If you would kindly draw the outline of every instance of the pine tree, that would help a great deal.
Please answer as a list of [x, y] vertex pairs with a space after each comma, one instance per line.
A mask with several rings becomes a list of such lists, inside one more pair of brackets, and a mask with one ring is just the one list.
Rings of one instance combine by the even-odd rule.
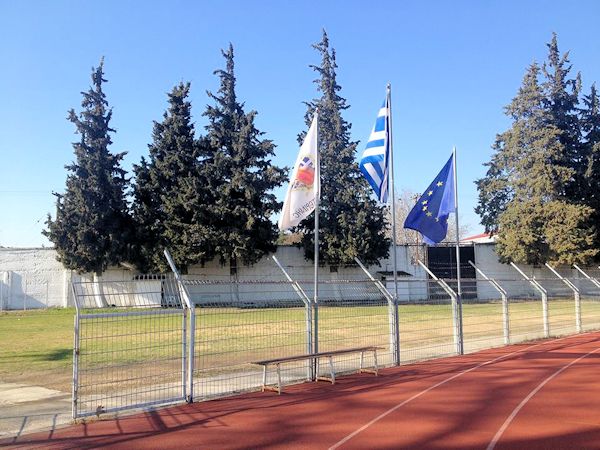
[[[330, 49], [327, 33], [323, 29], [322, 40], [313, 46], [321, 56], [321, 64], [309, 66], [320, 76], [315, 81], [321, 96], [307, 103], [306, 123], [309, 127], [316, 107], [319, 114], [319, 141], [321, 184], [319, 227], [320, 231], [319, 240], [320, 260], [324, 263], [337, 264], [354, 263], [355, 256], [368, 264], [376, 264], [380, 258], [388, 256], [390, 241], [386, 236], [387, 225], [384, 210], [370, 196], [371, 190], [358, 168], [355, 158], [357, 143], [350, 140], [350, 124], [343, 119], [341, 112], [349, 108], [344, 98], [338, 94], [342, 87], [337, 83], [336, 74], [337, 65], [335, 49]], [[303, 234], [301, 243], [307, 258], [314, 259], [314, 214], [299, 224], [298, 230]], [[299, 143], [303, 140], [304, 134], [300, 134]]]
[[572, 178], [574, 169], [564, 166], [562, 162], [565, 148], [560, 139], [561, 130], [553, 124], [550, 113], [545, 106], [545, 98], [538, 80], [539, 74], [539, 67], [534, 63], [529, 68], [517, 95], [506, 108], [506, 113], [513, 121], [511, 128], [498, 136], [494, 147], [498, 153], [495, 161], [498, 168], [503, 170], [503, 176], [508, 176], [515, 197], [520, 199], [538, 197], [549, 201], [564, 198], [566, 187]]
[[[592, 84], [589, 95], [583, 97], [583, 103], [584, 107], [580, 113], [580, 120], [583, 138], [581, 144], [583, 165], [585, 170], [580, 180], [582, 186], [581, 193], [582, 203], [593, 209], [592, 222], [596, 224], [600, 223], [600, 100], [595, 85]], [[595, 248], [600, 248], [600, 233], [596, 233]]]
[[509, 175], [506, 166], [502, 160], [502, 138], [497, 135], [497, 139], [493, 146], [494, 154], [491, 161], [483, 164], [488, 167], [488, 169], [485, 177], [474, 182], [477, 186], [479, 199], [475, 211], [480, 217], [480, 223], [484, 225], [486, 233], [497, 234], [500, 216], [505, 210], [507, 206], [514, 196], [513, 190], [509, 181]]
[[102, 58], [98, 67], [92, 69], [92, 85], [87, 92], [83, 92], [82, 111], [79, 115], [70, 109], [68, 119], [76, 126], [76, 131], [81, 137], [80, 141], [73, 143], [75, 162], [64, 167], [68, 170], [65, 193], [61, 194], [56, 193], [56, 216], [53, 221], [49, 214], [46, 223], [48, 229], [42, 232], [55, 246], [60, 261], [69, 269], [100, 274], [110, 265], [114, 265], [127, 260], [128, 244], [131, 225], [125, 193], [127, 185], [126, 173], [120, 166], [125, 153], [111, 154], [108, 148], [112, 142], [110, 135], [116, 131], [109, 126], [112, 114], [101, 85], [105, 83]]
[[135, 175], [133, 216], [137, 226], [137, 265], [141, 270], [162, 271], [169, 270], [163, 252], [164, 248], [168, 248], [176, 264], [185, 273], [190, 265], [211, 260], [214, 254], [214, 248], [210, 234], [206, 232], [207, 216], [209, 212], [209, 206], [213, 200], [208, 189], [198, 160], [199, 146], [195, 138], [191, 115], [191, 104], [188, 100], [190, 83], [179, 83], [168, 95], [169, 108], [164, 114], [162, 122], [154, 122], [152, 142], [149, 146], [149, 162], [143, 157], [139, 165], [134, 166]]
[[595, 198], [600, 196], [600, 100], [594, 83], [590, 90], [590, 94], [583, 98], [584, 107], [581, 111], [581, 127], [584, 137], [582, 140], [582, 151], [585, 164], [585, 178], [588, 184], [586, 191], [586, 200], [590, 200], [589, 196], [593, 196], [592, 202], [596, 205], [596, 209], [600, 212], [600, 205]]
[[233, 47], [230, 43], [228, 50], [222, 52], [225, 62], [225, 69], [213, 72], [220, 78], [220, 87], [216, 94], [208, 92], [209, 97], [215, 101], [214, 105], [208, 105], [204, 115], [208, 118], [207, 133], [200, 147], [202, 167], [209, 189], [214, 197], [211, 206], [210, 226], [215, 254], [219, 256], [222, 264], [228, 261], [235, 268], [239, 261], [246, 265], [253, 264], [267, 254], [275, 251], [279, 234], [271, 217], [282, 207], [271, 190], [285, 182], [285, 171], [272, 164], [270, 158], [274, 153], [274, 145], [271, 140], [263, 138], [264, 133], [258, 130], [254, 123], [257, 111], [244, 112], [244, 104], [237, 100]]
[[575, 201], [580, 201], [584, 189], [582, 185], [583, 175], [586, 169], [586, 162], [582, 156], [581, 141], [581, 132], [578, 115], [579, 94], [581, 90], [581, 76], [579, 72], [574, 79], [568, 77], [572, 67], [569, 60], [569, 51], [561, 55], [558, 47], [557, 36], [554, 32], [551, 41], [547, 44], [548, 50], [547, 60], [542, 67], [544, 81], [541, 86], [544, 97], [543, 102], [544, 108], [548, 113], [548, 123], [554, 126], [558, 131], [558, 139], [562, 147], [562, 153], [555, 156], [554, 163], [574, 170], [573, 176], [565, 186], [565, 196]]
[[529, 68], [517, 95], [506, 109], [506, 113], [512, 120], [512, 127], [498, 136], [493, 147], [495, 151], [486, 177], [476, 182], [479, 190], [479, 203], [476, 211], [483, 217], [488, 230], [499, 230], [497, 253], [503, 262], [512, 261], [530, 264], [540, 264], [547, 261], [562, 263], [586, 262], [596, 251], [591, 248], [594, 233], [590, 226], [591, 209], [569, 200], [567, 193], [576, 170], [566, 162], [566, 143], [562, 143], [565, 133], [555, 123], [556, 112], [551, 109], [539, 80], [539, 67], [534, 63]]

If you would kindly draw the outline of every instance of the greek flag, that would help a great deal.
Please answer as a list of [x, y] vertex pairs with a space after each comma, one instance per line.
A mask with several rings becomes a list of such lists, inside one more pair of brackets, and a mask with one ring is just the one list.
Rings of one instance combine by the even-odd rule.
[[389, 107], [387, 96], [380, 110], [366, 147], [359, 164], [360, 170], [374, 190], [378, 198], [381, 203], [387, 203], [388, 199], [389, 153]]

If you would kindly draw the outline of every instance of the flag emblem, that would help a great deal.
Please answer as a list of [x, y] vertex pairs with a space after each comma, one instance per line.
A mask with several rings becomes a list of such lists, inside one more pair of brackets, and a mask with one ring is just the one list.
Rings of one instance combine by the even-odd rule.
[[311, 189], [314, 183], [315, 175], [315, 165], [310, 155], [308, 155], [303, 157], [299, 164], [297, 173], [294, 182], [293, 189]]

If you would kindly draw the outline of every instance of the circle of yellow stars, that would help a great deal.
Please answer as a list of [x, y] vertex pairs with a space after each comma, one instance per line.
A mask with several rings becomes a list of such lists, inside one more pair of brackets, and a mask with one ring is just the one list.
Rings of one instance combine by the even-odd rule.
[[[422, 203], [422, 211], [425, 212], [427, 217], [432, 217], [433, 213], [431, 213], [428, 209], [428, 200], [424, 200], [420, 203]], [[437, 187], [441, 187], [444, 183], [442, 181], [438, 181], [436, 184]], [[428, 197], [433, 195], [433, 190], [429, 190], [427, 193]], [[436, 217], [434, 221], [439, 222], [439, 218]]]

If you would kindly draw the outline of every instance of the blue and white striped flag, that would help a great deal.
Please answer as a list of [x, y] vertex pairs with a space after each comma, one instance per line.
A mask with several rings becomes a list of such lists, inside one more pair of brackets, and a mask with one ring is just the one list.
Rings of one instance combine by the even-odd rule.
[[387, 203], [388, 199], [389, 153], [389, 108], [387, 96], [380, 110], [366, 147], [359, 164], [360, 170], [374, 190], [378, 198], [381, 203]]

